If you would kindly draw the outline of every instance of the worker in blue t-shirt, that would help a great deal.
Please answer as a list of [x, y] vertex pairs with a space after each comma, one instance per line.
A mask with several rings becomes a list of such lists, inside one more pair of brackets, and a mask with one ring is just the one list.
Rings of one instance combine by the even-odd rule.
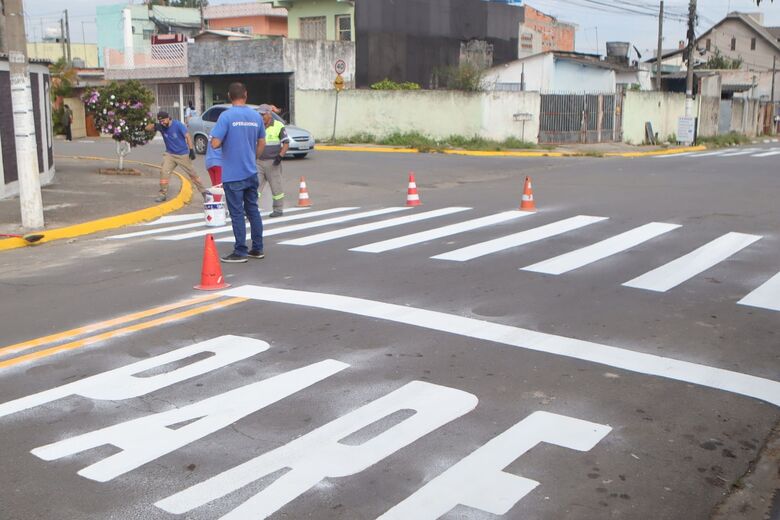
[[159, 194], [155, 201], [161, 202], [166, 201], [171, 173], [178, 166], [185, 172], [206, 201], [208, 195], [199, 177], [193, 168], [192, 163], [196, 156], [191, 138], [184, 124], [177, 120], [173, 120], [166, 111], [159, 111], [157, 115], [157, 123], [151, 123], [146, 126], [146, 130], [155, 130], [160, 132], [163, 138], [166, 150], [163, 157], [160, 175], [160, 187]]
[[[222, 150], [222, 182], [232, 223], [235, 241], [233, 252], [220, 259], [224, 262], [235, 263], [247, 261], [247, 257], [264, 259], [262, 234], [263, 230], [258, 204], [258, 182], [256, 158], [263, 153], [265, 146], [265, 128], [261, 117], [256, 110], [246, 106], [247, 96], [246, 86], [237, 82], [230, 85], [228, 92], [232, 107], [221, 114], [211, 133], [211, 144], [213, 148]], [[252, 249], [246, 247], [246, 225], [244, 219], [245, 213], [249, 221], [251, 229]]]

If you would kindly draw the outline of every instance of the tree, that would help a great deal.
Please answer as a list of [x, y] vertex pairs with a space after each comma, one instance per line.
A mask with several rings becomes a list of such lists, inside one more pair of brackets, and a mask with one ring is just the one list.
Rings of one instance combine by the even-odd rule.
[[744, 61], [740, 58], [730, 58], [726, 56], [722, 56], [718, 48], [713, 53], [706, 62], [698, 67], [697, 68], [712, 70], [732, 70], [739, 69]]
[[149, 111], [154, 101], [154, 94], [139, 82], [134, 80], [123, 83], [112, 82], [108, 85], [86, 93], [82, 98], [88, 111], [94, 115], [95, 126], [101, 133], [110, 134], [117, 143], [117, 153], [119, 157], [119, 169], [123, 170], [123, 160], [132, 147], [146, 144], [154, 137], [155, 131], [146, 129], [147, 125], [153, 121], [153, 114]]

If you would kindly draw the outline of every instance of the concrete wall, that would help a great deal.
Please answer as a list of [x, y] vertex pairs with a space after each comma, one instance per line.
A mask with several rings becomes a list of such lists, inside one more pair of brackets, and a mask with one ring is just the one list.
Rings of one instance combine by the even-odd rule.
[[732, 107], [730, 131], [739, 133], [749, 137], [753, 137], [759, 134], [763, 125], [763, 116], [759, 100], [749, 99], [742, 99], [736, 97], [732, 99]]
[[527, 5], [523, 6], [524, 14], [524, 20], [523, 27], [532, 29], [541, 35], [541, 41], [542, 51], [557, 50], [575, 52], [575, 26], [570, 24], [564, 23]]
[[549, 85], [541, 92], [546, 93], [614, 93], [616, 86], [615, 70], [606, 69], [564, 59], [555, 59], [554, 75]]
[[720, 97], [703, 96], [699, 98], [698, 127], [698, 137], [708, 137], [718, 135], [720, 115]]
[[354, 42], [303, 40], [285, 40], [283, 55], [284, 61], [284, 71], [289, 72], [294, 72], [295, 89], [332, 89], [336, 74], [334, 69], [336, 61], [343, 60], [346, 64], [346, 71], [342, 76], [347, 88], [354, 87], [355, 79], [355, 65], [356, 55]]
[[105, 66], [103, 62], [105, 49], [124, 50], [123, 29], [123, 10], [127, 8], [131, 9], [134, 32], [133, 41], [135, 52], [141, 52], [150, 46], [150, 38], [144, 38], [144, 31], [154, 31], [155, 25], [149, 18], [149, 12], [146, 5], [127, 5], [122, 3], [113, 5], [96, 5], [96, 15], [98, 58], [101, 66]]
[[[62, 44], [58, 43], [42, 42], [28, 42], [27, 47], [28, 57], [31, 59], [44, 59], [54, 62], [63, 57], [63, 49]], [[83, 59], [87, 68], [95, 68], [99, 67], [97, 45], [89, 43], [85, 44], [76, 42], [71, 44], [72, 59]]]
[[623, 141], [635, 144], [645, 143], [645, 123], [649, 121], [652, 125], [653, 132], [657, 134], [659, 140], [664, 141], [671, 135], [677, 133], [677, 119], [684, 114], [685, 95], [681, 93], [675, 93], [652, 91], [626, 91], [623, 108]]
[[[344, 90], [339, 96], [336, 137], [348, 137], [360, 133], [369, 133], [381, 138], [396, 132], [406, 133], [414, 130], [429, 137], [442, 139], [452, 135], [475, 136], [498, 140], [503, 140], [510, 137], [522, 138], [525, 125], [524, 137], [526, 141], [536, 142], [538, 138], [540, 97], [537, 92], [494, 92], [470, 93], [451, 91], [403, 91]], [[331, 90], [297, 90], [295, 94], [295, 124], [311, 131], [318, 140], [329, 139], [333, 134], [333, 129], [336, 94]], [[515, 114], [528, 114], [530, 119], [524, 122], [515, 119]]]

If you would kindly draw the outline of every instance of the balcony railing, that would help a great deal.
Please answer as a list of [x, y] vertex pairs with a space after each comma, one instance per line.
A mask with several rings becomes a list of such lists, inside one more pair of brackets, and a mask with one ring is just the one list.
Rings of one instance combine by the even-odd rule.
[[187, 58], [187, 43], [171, 43], [150, 45], [128, 56], [123, 50], [105, 49], [105, 72], [107, 80], [169, 78], [188, 77]]

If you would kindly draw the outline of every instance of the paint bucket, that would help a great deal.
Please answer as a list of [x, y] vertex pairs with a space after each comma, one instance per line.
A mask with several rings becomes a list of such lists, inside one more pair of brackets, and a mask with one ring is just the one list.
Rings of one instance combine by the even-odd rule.
[[226, 225], [226, 211], [224, 201], [210, 201], [204, 203], [204, 210], [206, 226], [209, 227], [220, 227]]

